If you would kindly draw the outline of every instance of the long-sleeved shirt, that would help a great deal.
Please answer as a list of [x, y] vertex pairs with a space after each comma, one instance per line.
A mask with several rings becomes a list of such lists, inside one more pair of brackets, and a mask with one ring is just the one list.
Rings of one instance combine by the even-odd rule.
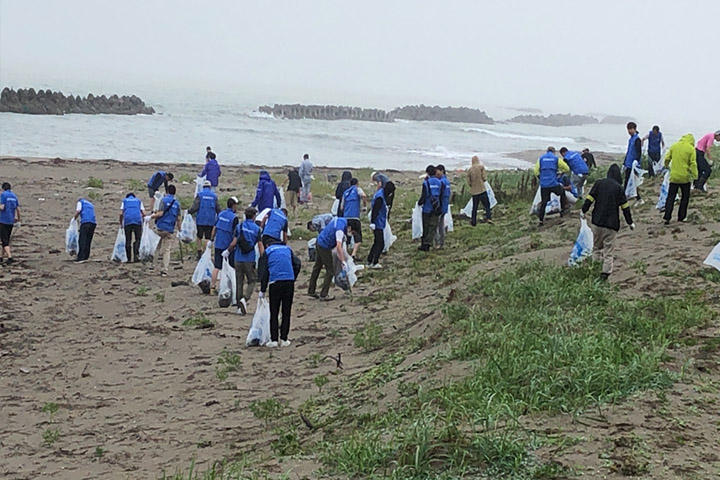
[[586, 213], [592, 204], [595, 204], [592, 216], [592, 223], [597, 226], [612, 229], [618, 232], [620, 225], [619, 214], [618, 210], [622, 209], [626, 221], [629, 225], [633, 223], [629, 206], [623, 187], [616, 181], [610, 178], [605, 178], [595, 182], [583, 205], [582, 212]]

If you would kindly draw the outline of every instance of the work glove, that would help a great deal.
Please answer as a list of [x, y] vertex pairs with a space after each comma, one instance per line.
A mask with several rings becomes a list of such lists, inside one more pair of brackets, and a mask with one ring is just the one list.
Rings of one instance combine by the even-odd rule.
[[222, 252], [222, 256], [225, 260], [226, 259], [228, 258], [230, 254], [229, 249], [228, 251], [227, 249]]
[[633, 223], [629, 225], [630, 230], [635, 230], [635, 223]]
[[261, 291], [260, 291], [258, 295], [258, 296], [260, 299], [264, 299], [265, 297], [265, 293]]
[[208, 241], [207, 243], [207, 247], [205, 248], [211, 248], [213, 247], [213, 243], [212, 241]]
[[374, 231], [376, 228], [375, 224], [370, 224], [370, 229]]

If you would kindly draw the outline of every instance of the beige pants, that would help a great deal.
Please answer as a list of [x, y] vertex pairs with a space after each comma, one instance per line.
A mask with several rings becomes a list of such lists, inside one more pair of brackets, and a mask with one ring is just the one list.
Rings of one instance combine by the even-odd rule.
[[612, 229], [592, 225], [592, 229], [594, 238], [593, 247], [593, 259], [596, 261], [603, 261], [602, 272], [605, 274], [611, 274], [613, 270], [613, 262], [614, 242], [618, 232]]
[[157, 232], [160, 237], [160, 241], [153, 259], [153, 265], [156, 266], [161, 255], [163, 264], [162, 266], [161, 273], [168, 273], [171, 255], [171, 251], [174, 244], [175, 235], [169, 232], [158, 230]]

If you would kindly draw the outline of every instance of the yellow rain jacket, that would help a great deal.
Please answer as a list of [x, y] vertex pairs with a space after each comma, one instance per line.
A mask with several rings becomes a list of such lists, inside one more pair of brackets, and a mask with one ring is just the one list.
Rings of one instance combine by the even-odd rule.
[[698, 172], [696, 158], [695, 141], [692, 134], [686, 134], [669, 148], [664, 163], [666, 169], [670, 164], [670, 182], [673, 183], [683, 184], [688, 183], [698, 178]]

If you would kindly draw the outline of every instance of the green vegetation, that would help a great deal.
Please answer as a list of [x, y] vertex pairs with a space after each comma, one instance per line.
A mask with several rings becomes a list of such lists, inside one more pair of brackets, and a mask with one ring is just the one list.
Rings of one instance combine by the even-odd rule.
[[216, 375], [219, 380], [224, 382], [227, 379], [230, 372], [234, 372], [239, 370], [241, 363], [240, 355], [223, 349], [217, 361], [216, 371]]
[[180, 175], [177, 179], [178, 182], [182, 184], [182, 183], [186, 183], [190, 184], [195, 182], [195, 176], [185, 173]]
[[318, 388], [320, 393], [322, 393], [322, 389], [329, 381], [326, 375], [319, 375], [314, 378], [314, 382], [315, 384]]
[[97, 446], [95, 450], [94, 455], [95, 458], [99, 458], [98, 459], [103, 457], [105, 453], [105, 449], [101, 447]]
[[58, 428], [48, 428], [43, 432], [42, 436], [43, 440], [47, 446], [52, 447], [57, 440], [58, 440], [60, 436], [60, 432]]
[[146, 182], [136, 179], [130, 179], [128, 182], [128, 189], [133, 192], [137, 193], [146, 190], [147, 184]]
[[59, 409], [59, 407], [57, 403], [53, 402], [48, 402], [43, 405], [43, 406], [41, 410], [43, 413], [49, 414], [52, 419]]
[[92, 201], [95, 202], [101, 198], [102, 196], [101, 194], [95, 191], [88, 191], [86, 195], [87, 198]]
[[147, 296], [148, 292], [149, 292], [149, 288], [144, 286], [140, 286], [137, 290], [136, 295], [141, 296]]
[[375, 322], [372, 321], [357, 330], [354, 336], [354, 342], [356, 347], [361, 349], [367, 353], [376, 350], [382, 346], [383, 344], [381, 337], [382, 331], [382, 327]]
[[197, 329], [211, 328], [214, 327], [214, 322], [207, 318], [202, 312], [199, 312], [188, 318], [183, 321], [182, 325], [188, 327], [194, 327]]
[[104, 188], [104, 184], [102, 180], [91, 176], [88, 179], [86, 186], [92, 188], [100, 189]]

